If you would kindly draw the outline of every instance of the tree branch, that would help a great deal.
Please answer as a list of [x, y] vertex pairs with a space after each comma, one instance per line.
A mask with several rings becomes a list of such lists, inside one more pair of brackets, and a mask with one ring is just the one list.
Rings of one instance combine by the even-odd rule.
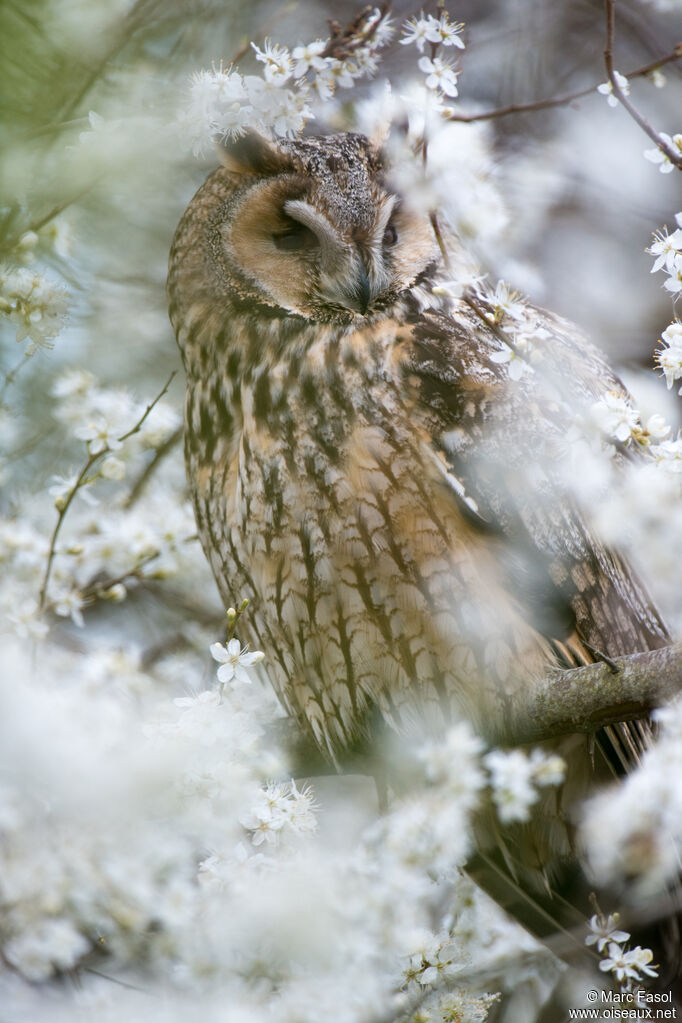
[[671, 700], [682, 692], [682, 644], [614, 659], [620, 670], [615, 673], [607, 664], [598, 663], [570, 670], [556, 670], [530, 687], [514, 708], [505, 741], [514, 744], [534, 742], [577, 732], [592, 733], [609, 724], [646, 717], [655, 708]]

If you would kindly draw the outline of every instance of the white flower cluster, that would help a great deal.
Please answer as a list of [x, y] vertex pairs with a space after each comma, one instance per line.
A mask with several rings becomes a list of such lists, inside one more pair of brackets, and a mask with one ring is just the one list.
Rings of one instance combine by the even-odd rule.
[[51, 343], [64, 326], [67, 312], [67, 295], [65, 290], [44, 276], [25, 267], [12, 268], [0, 268], [0, 312], [17, 327], [16, 340], [20, 342], [28, 338], [32, 343], [28, 351], [31, 352], [40, 347], [52, 347]]
[[615, 913], [606, 917], [600, 914], [593, 915], [590, 920], [590, 932], [585, 939], [586, 946], [596, 945], [598, 951], [603, 957], [599, 965], [600, 971], [613, 973], [622, 991], [633, 992], [633, 982], [639, 984], [642, 980], [642, 974], [649, 977], [657, 977], [658, 968], [652, 965], [653, 953], [650, 949], [639, 946], [629, 950], [626, 943], [630, 940], [630, 933], [617, 929], [619, 914]]
[[[651, 162], [659, 166], [659, 171], [664, 174], [671, 173], [675, 168], [675, 166], [667, 154], [658, 147], [654, 147], [644, 151], [645, 158]], [[682, 133], [678, 133], [672, 136], [660, 131], [659, 136], [662, 142], [674, 153], [675, 153], [682, 159]]]
[[[657, 351], [655, 355], [656, 360], [665, 377], [668, 389], [672, 388], [673, 384], [682, 378], [682, 322], [675, 320], [662, 333], [661, 339], [665, 346]], [[682, 395], [682, 385], [677, 393]]]
[[582, 833], [591, 867], [598, 882], [608, 879], [626, 884], [633, 893], [642, 894], [655, 890], [663, 883], [675, 879], [679, 868], [679, 852], [682, 841], [682, 800], [677, 780], [682, 769], [682, 701], [655, 712], [660, 725], [660, 735], [656, 744], [643, 755], [641, 765], [627, 776], [615, 790], [608, 790], [594, 797], [585, 805]]
[[[634, 408], [630, 398], [623, 393], [612, 391], [604, 394], [592, 407], [592, 416], [597, 427], [606, 437], [624, 444], [633, 442], [645, 451], [654, 465], [667, 472], [678, 474], [682, 472], [682, 436], [670, 438], [671, 428], [660, 413], [653, 413], [643, 425], [640, 412]], [[661, 364], [661, 356], [668, 366], [661, 365], [667, 376], [672, 376], [677, 372], [676, 365], [680, 355], [679, 349], [674, 344], [657, 354], [657, 359]]]
[[440, 95], [451, 98], [458, 96], [457, 79], [460, 72], [456, 70], [452, 62], [437, 55], [437, 51], [440, 46], [464, 49], [464, 44], [460, 35], [464, 23], [451, 22], [447, 11], [442, 10], [438, 19], [431, 15], [426, 16], [422, 14], [407, 21], [403, 27], [403, 36], [400, 41], [402, 45], [415, 44], [420, 53], [424, 54], [425, 45], [429, 44], [432, 56], [422, 55], [418, 61], [418, 67], [424, 73], [426, 88]]
[[[633, 442], [645, 450], [656, 465], [673, 473], [682, 473], [682, 436], [671, 437], [671, 428], [658, 412], [651, 415], [643, 426], [641, 414], [632, 404], [630, 398], [623, 393], [613, 391], [605, 394], [595, 404], [592, 411], [595, 423], [607, 437], [625, 444]], [[675, 215], [678, 227], [671, 235], [665, 230], [655, 232], [654, 241], [647, 251], [656, 258], [651, 273], [663, 270], [668, 276], [664, 286], [676, 296], [682, 288], [682, 212]], [[682, 325], [675, 319], [662, 333], [661, 342], [663, 346], [655, 352], [656, 363], [662, 371], [669, 390], [682, 376]]]
[[264, 65], [262, 76], [241, 74], [236, 68], [220, 66], [194, 73], [190, 85], [187, 107], [181, 119], [183, 134], [193, 140], [194, 151], [197, 155], [210, 147], [215, 137], [236, 137], [251, 128], [267, 136], [295, 137], [309, 119], [314, 118], [313, 106], [316, 100], [326, 101], [332, 97], [338, 87], [350, 89], [359, 78], [372, 75], [376, 69], [379, 51], [392, 38], [390, 19], [375, 8], [356, 25], [351, 38], [344, 37], [339, 47], [331, 40], [318, 40], [289, 49], [266, 39], [262, 47], [251, 44], [256, 60]]
[[668, 277], [663, 286], [675, 296], [682, 292], [682, 212], [676, 214], [675, 219], [678, 227], [672, 234], [668, 234], [666, 229], [654, 232], [654, 241], [647, 251], [652, 255], [656, 257], [651, 272], [654, 273], [662, 270]]

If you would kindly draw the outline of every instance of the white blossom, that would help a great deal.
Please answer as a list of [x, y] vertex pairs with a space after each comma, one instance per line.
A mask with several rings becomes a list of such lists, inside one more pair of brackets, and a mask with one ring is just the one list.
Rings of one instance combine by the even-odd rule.
[[[651, 162], [659, 165], [659, 171], [662, 173], [670, 173], [676, 168], [667, 154], [658, 147], [655, 147], [644, 151], [645, 158]], [[660, 131], [659, 137], [664, 144], [673, 152], [682, 158], [682, 132], [671, 136]]]
[[264, 72], [265, 80], [276, 85], [282, 85], [291, 75], [294, 67], [291, 55], [286, 47], [282, 47], [266, 38], [262, 51], [253, 41], [251, 46], [256, 56], [256, 59], [265, 65]]
[[493, 295], [489, 297], [489, 302], [493, 306], [496, 322], [502, 319], [503, 316], [507, 316], [514, 320], [521, 321], [526, 315], [526, 306], [522, 296], [514, 290], [503, 280], [499, 280], [496, 285]]
[[463, 23], [451, 22], [447, 11], [442, 11], [438, 19], [429, 15], [429, 29], [428, 40], [433, 43], [438, 43], [446, 47], [453, 46], [463, 50], [466, 46], [460, 36], [461, 31], [464, 27]]
[[618, 914], [610, 914], [607, 918], [599, 915], [594, 915], [590, 918], [589, 925], [592, 932], [585, 937], [585, 942], [588, 946], [596, 943], [598, 952], [602, 952], [609, 942], [619, 944], [626, 942], [630, 937], [629, 933], [617, 929]]
[[669, 472], [677, 474], [682, 473], [682, 438], [679, 437], [674, 440], [664, 440], [655, 446], [653, 453], [655, 459], [659, 466]]
[[676, 296], [678, 294], [682, 291], [682, 259], [680, 262], [676, 261], [674, 268], [662, 286]]
[[310, 68], [317, 72], [323, 71], [327, 67], [328, 59], [322, 56], [328, 41], [317, 40], [306, 45], [302, 45], [294, 48], [292, 53], [292, 57], [295, 62], [293, 73], [294, 78], [301, 78]]
[[675, 321], [662, 333], [662, 341], [666, 342], [666, 346], [656, 351], [655, 358], [659, 368], [663, 371], [668, 389], [672, 388], [673, 384], [682, 377], [682, 323]]
[[42, 981], [48, 978], [55, 968], [66, 970], [73, 968], [90, 947], [86, 938], [78, 932], [70, 919], [61, 918], [48, 918], [36, 925], [34, 929], [29, 928], [22, 934], [8, 941], [4, 947], [4, 954], [8, 961], [19, 970], [28, 979], [34, 981]]
[[425, 43], [434, 41], [428, 37], [432, 32], [430, 24], [433, 19], [430, 17], [424, 17], [423, 12], [421, 16], [410, 19], [403, 24], [403, 36], [400, 40], [401, 45], [410, 45], [414, 43], [423, 54]]
[[211, 656], [222, 665], [217, 669], [217, 677], [222, 684], [250, 684], [252, 680], [247, 669], [260, 662], [264, 659], [264, 653], [260, 651], [248, 652], [247, 648], [242, 648], [238, 640], [233, 638], [229, 640], [226, 646], [219, 643], [213, 643], [210, 647]]
[[120, 425], [111, 422], [103, 415], [95, 415], [84, 425], [75, 430], [75, 436], [79, 439], [87, 442], [89, 453], [94, 455], [109, 451], [119, 450], [123, 445], [118, 435], [122, 433]]
[[432, 59], [423, 55], [418, 62], [419, 69], [426, 75], [425, 85], [432, 90], [440, 89], [446, 96], [453, 97], [458, 96], [457, 81], [458, 73], [451, 63], [437, 56]]
[[652, 439], [658, 441], [663, 440], [671, 433], [671, 427], [665, 421], [662, 415], [655, 413], [648, 418], [645, 425], [645, 433]]
[[628, 953], [618, 944], [611, 942], [608, 946], [608, 957], [602, 959], [599, 965], [600, 970], [604, 972], [612, 972], [618, 981], [622, 981], [627, 978], [639, 981], [640, 977], [634, 964], [628, 957]]
[[52, 347], [51, 342], [61, 330], [65, 322], [67, 310], [67, 295], [66, 291], [43, 276], [25, 268], [12, 269], [0, 267], [0, 314], [6, 315], [10, 321], [17, 326], [16, 341], [22, 341], [28, 337], [35, 347]]
[[[613, 107], [617, 106], [619, 101], [617, 95], [614, 93], [612, 81], [608, 81], [599, 85], [596, 90], [601, 94], [606, 96], [608, 104]], [[614, 70], [614, 77], [618, 86], [624, 95], [628, 96], [630, 91], [628, 79], [617, 71]]]
[[608, 957], [602, 960], [599, 965], [601, 970], [605, 972], [612, 972], [618, 981], [630, 980], [641, 981], [640, 971], [652, 977], [657, 976], [657, 968], [649, 965], [653, 957], [652, 951], [638, 946], [634, 950], [626, 951], [614, 942], [610, 942], [608, 948]]
[[525, 373], [533, 372], [532, 368], [523, 356], [516, 352], [507, 345], [503, 343], [503, 347], [498, 351], [491, 353], [489, 357], [492, 362], [499, 364], [507, 364], [508, 368], [509, 378], [515, 381], [519, 380]]
[[100, 469], [101, 475], [106, 479], [115, 480], [120, 481], [124, 479], [126, 471], [126, 465], [122, 460], [113, 456], [109, 456], [103, 460]]
[[593, 406], [592, 411], [596, 424], [603, 433], [623, 443], [627, 442], [631, 438], [633, 431], [639, 429], [640, 425], [639, 413], [632, 407], [627, 397], [614, 391], [605, 393], [600, 400]]
[[84, 624], [82, 609], [85, 605], [84, 597], [75, 589], [70, 589], [66, 590], [62, 590], [53, 595], [54, 607], [56, 614], [65, 617], [69, 617], [77, 626], [82, 628]]
[[443, 11], [438, 19], [430, 15], [425, 17], [423, 13], [418, 17], [414, 17], [403, 24], [403, 37], [400, 41], [402, 45], [410, 45], [414, 43], [422, 54], [427, 42], [433, 45], [455, 46], [463, 50], [464, 44], [459, 36], [464, 24], [450, 22], [448, 13]]
[[529, 820], [530, 814], [530, 807], [538, 799], [538, 793], [533, 785], [534, 769], [530, 759], [519, 750], [513, 750], [507, 753], [500, 750], [493, 750], [483, 758], [484, 764], [490, 773], [494, 799], [500, 819], [504, 823]]
[[19, 637], [29, 639], [39, 640], [44, 638], [49, 630], [49, 626], [41, 617], [41, 611], [36, 600], [31, 597], [14, 606], [5, 613], [7, 621]]
[[647, 251], [657, 257], [650, 273], [654, 273], [663, 268], [666, 272], [671, 273], [678, 268], [682, 260], [682, 229], [679, 228], [669, 235], [666, 230], [654, 232], [654, 241]]
[[[78, 473], [73, 473], [67, 477], [54, 474], [51, 478], [52, 485], [48, 488], [48, 492], [53, 499], [56, 509], [62, 510], [71, 494], [78, 483]], [[97, 506], [99, 502], [97, 497], [91, 493], [89, 486], [92, 480], [84, 480], [76, 490], [74, 494], [91, 507]]]

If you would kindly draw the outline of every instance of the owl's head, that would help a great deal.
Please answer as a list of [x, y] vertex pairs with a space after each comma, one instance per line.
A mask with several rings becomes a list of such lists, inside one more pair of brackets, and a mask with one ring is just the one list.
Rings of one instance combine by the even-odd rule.
[[[204, 297], [209, 283], [213, 297], [274, 315], [285, 313], [314, 321], [350, 325], [385, 310], [438, 260], [438, 251], [428, 219], [415, 213], [387, 187], [380, 154], [367, 138], [355, 133], [272, 142], [250, 133], [220, 146], [222, 164], [191, 203], [175, 238], [175, 278], [182, 287], [201, 278]], [[183, 275], [179, 263], [186, 258], [195, 271]]]

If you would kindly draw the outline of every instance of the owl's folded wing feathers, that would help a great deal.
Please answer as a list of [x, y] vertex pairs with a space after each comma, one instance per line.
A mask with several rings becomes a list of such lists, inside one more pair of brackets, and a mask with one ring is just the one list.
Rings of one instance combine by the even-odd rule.
[[521, 595], [538, 627], [574, 663], [591, 659], [590, 647], [614, 657], [666, 645], [671, 639], [647, 592], [623, 558], [603, 544], [592, 530], [573, 490], [568, 465], [569, 444], [595, 402], [607, 391], [625, 391], [602, 357], [570, 324], [539, 310], [532, 310], [541, 350], [516, 380], [510, 378], [509, 364], [498, 359], [505, 346], [498, 333], [463, 300], [454, 304], [450, 314], [414, 310], [411, 341], [403, 363], [404, 379], [413, 403], [412, 413], [433, 438], [431, 455], [442, 463], [444, 482], [469, 518], [482, 530], [496, 532], [506, 538], [508, 584], [514, 593]]

